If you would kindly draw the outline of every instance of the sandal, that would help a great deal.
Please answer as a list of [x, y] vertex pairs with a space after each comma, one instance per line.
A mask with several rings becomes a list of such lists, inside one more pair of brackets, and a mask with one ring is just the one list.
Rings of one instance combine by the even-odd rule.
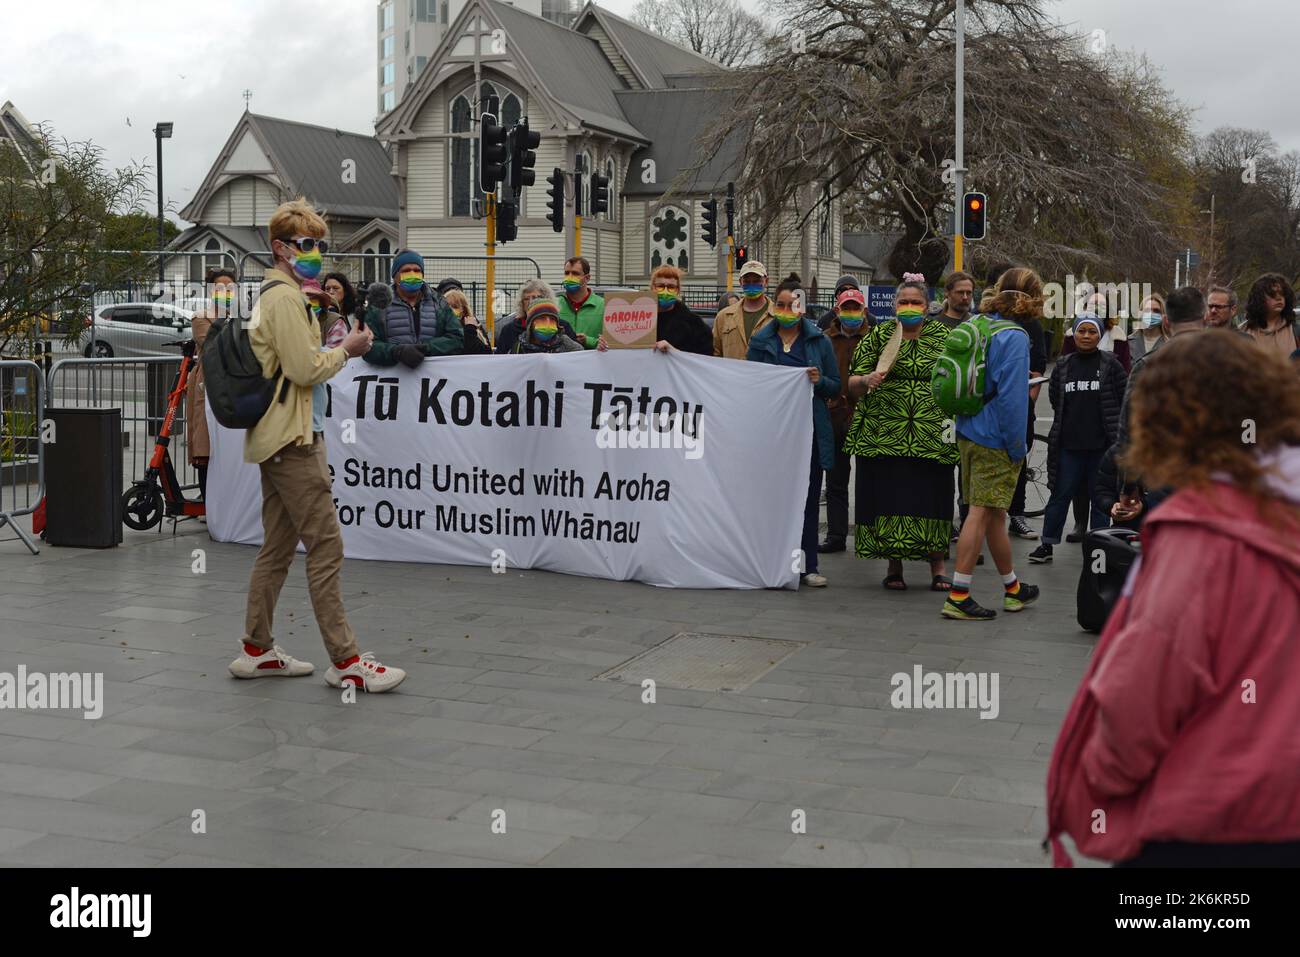
[[933, 575], [930, 590], [936, 592], [947, 592], [951, 590], [953, 586], [953, 582], [949, 577], [941, 575]]
[[907, 590], [907, 586], [902, 575], [903, 574], [890, 574], [883, 579], [882, 584], [887, 590], [900, 591]]

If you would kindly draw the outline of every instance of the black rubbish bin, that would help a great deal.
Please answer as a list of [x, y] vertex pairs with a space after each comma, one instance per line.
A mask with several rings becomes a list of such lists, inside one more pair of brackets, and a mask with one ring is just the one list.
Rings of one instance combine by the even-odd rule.
[[121, 409], [46, 409], [46, 417], [53, 422], [53, 441], [45, 445], [46, 509], [46, 539], [50, 545], [97, 548], [113, 547], [123, 541], [121, 504], [123, 488], [122, 418]]

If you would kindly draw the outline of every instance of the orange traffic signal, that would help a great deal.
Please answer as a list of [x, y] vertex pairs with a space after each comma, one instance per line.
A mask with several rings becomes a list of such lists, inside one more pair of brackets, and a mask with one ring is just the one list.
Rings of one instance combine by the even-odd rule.
[[986, 218], [987, 210], [987, 195], [982, 193], [966, 193], [964, 199], [962, 230], [963, 238], [967, 240], [981, 240], [985, 238], [987, 226]]

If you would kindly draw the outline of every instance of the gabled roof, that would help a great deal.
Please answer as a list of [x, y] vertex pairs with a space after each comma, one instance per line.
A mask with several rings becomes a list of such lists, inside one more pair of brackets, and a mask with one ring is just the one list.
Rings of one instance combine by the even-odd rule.
[[589, 1], [575, 20], [573, 27], [574, 31], [584, 32], [592, 21], [598, 22], [645, 88], [660, 89], [670, 86], [665, 77], [674, 74], [696, 74], [724, 69], [721, 64], [686, 47], [665, 39]]
[[[168, 249], [182, 251], [194, 248], [197, 241], [208, 235], [214, 235], [224, 240], [227, 247], [232, 247], [242, 254], [268, 250], [270, 241], [266, 227], [250, 227], [204, 224], [196, 224], [179, 233], [168, 245]], [[269, 257], [250, 257], [269, 266]]]
[[888, 263], [888, 258], [899, 240], [905, 235], [901, 232], [889, 232], [855, 233], [845, 232], [842, 236], [842, 244], [843, 248], [874, 269], [875, 277], [887, 278], [892, 275]]
[[[271, 162], [274, 172], [286, 193], [305, 196], [331, 217], [398, 219], [397, 188], [392, 176], [392, 161], [387, 151], [376, 137], [245, 112], [194, 198], [180, 214], [192, 221], [226, 180], [223, 173], [227, 161], [246, 133], [253, 136]], [[344, 161], [355, 162], [355, 182], [343, 182]]]
[[577, 115], [585, 126], [641, 140], [646, 138], [638, 128], [628, 122], [619, 106], [615, 91], [626, 89], [628, 85], [617, 73], [595, 39], [495, 0], [484, 0], [484, 5], [505, 29], [507, 37], [520, 38], [512, 46], [515, 57], [526, 59], [550, 95], [561, 105]]
[[398, 231], [390, 221], [376, 218], [369, 221], [349, 234], [332, 236], [335, 248], [340, 251], [348, 251], [358, 246], [366, 239], [378, 232], [390, 239], [396, 245], [399, 235]]
[[[650, 139], [650, 145], [639, 149], [633, 154], [621, 192], [625, 195], [659, 195], [699, 158], [698, 140], [724, 111], [723, 94], [706, 88], [661, 90], [621, 91], [616, 96], [625, 114]], [[712, 192], [739, 178], [739, 148], [729, 141], [728, 146], [713, 153], [704, 165], [677, 187], [687, 193]], [[654, 182], [645, 183], [642, 176], [643, 162], [651, 158], [655, 164]]]
[[[523, 83], [546, 103], [561, 126], [570, 123], [645, 143], [652, 137], [623, 109], [619, 96], [636, 85], [657, 90], [686, 86], [702, 86], [705, 75], [725, 68], [710, 59], [660, 37], [589, 2], [569, 28], [496, 0], [468, 0], [446, 33], [412, 90], [376, 125], [379, 136], [394, 140], [414, 137], [414, 119], [432, 91], [447, 80], [443, 68], [466, 27], [482, 14], [490, 26], [503, 28], [508, 39], [507, 48]], [[637, 79], [632, 85], [619, 74], [598, 41], [586, 33], [598, 23]], [[485, 69], [501, 70], [501, 61], [484, 60]]]
[[35, 128], [17, 108], [9, 100], [0, 107], [0, 142], [15, 147], [29, 169], [33, 171], [44, 154], [44, 148]]

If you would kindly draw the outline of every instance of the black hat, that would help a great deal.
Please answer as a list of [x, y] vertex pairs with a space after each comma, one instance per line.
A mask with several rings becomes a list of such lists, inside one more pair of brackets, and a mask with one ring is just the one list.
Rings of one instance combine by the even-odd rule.
[[846, 274], [838, 279], [834, 288], [835, 295], [847, 288], [860, 289], [859, 283], [857, 279], [851, 275]]
[[444, 295], [448, 290], [453, 289], [459, 290], [463, 292], [463, 285], [458, 279], [452, 278], [446, 278], [439, 282], [435, 288], [439, 295]]

